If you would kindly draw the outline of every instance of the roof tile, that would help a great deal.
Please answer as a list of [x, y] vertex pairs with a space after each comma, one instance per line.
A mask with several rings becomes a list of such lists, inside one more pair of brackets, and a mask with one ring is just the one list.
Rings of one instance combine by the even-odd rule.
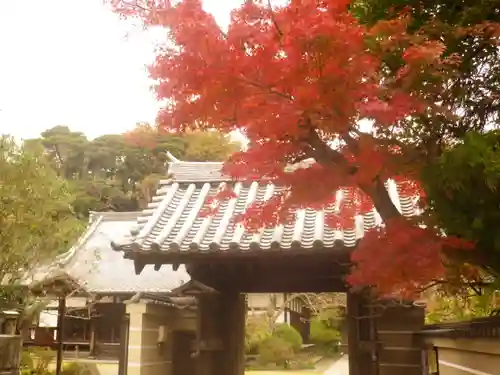
[[[186, 252], [231, 251], [306, 249], [355, 246], [366, 230], [381, 224], [381, 218], [375, 210], [355, 218], [355, 230], [336, 230], [328, 227], [325, 223], [325, 214], [334, 211], [334, 207], [324, 211], [309, 209], [297, 210], [295, 222], [273, 228], [264, 228], [253, 234], [232, 220], [235, 216], [243, 212], [250, 203], [267, 199], [281, 188], [271, 184], [232, 182], [220, 172], [222, 163], [204, 163], [176, 162], [169, 165], [170, 178], [162, 182], [157, 195], [139, 217], [137, 222], [139, 229], [137, 236], [130, 236], [125, 246], [115, 243], [113, 248], [124, 250], [138, 248], [142, 251]], [[216, 193], [226, 183], [231, 183], [237, 197], [221, 204], [221, 208], [215, 215], [207, 217], [200, 214], [207, 197]], [[399, 197], [397, 185], [390, 180], [386, 185], [392, 200], [405, 217], [415, 215], [415, 207], [411, 197]]]
[[92, 293], [134, 293], [138, 292], [157, 293], [166, 293], [189, 281], [190, 277], [182, 266], [176, 271], [169, 265], [163, 265], [159, 271], [155, 271], [152, 264], [148, 266], [137, 276], [134, 269], [134, 262], [123, 258], [122, 254], [115, 252], [111, 247], [111, 242], [121, 240], [130, 232], [130, 228], [136, 224], [139, 212], [111, 213], [93, 213], [89, 227], [72, 249], [60, 258], [57, 266], [53, 266], [48, 270], [42, 272], [35, 278], [41, 281], [45, 278], [49, 278], [62, 273], [66, 274], [78, 283], [85, 291]]

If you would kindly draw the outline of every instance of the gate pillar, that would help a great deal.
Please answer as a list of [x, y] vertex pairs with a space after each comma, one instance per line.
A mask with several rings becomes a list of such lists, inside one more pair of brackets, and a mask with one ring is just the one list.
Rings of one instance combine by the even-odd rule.
[[195, 351], [193, 354], [196, 359], [196, 375], [217, 375], [217, 365], [216, 361], [218, 356], [217, 354], [222, 350], [222, 344], [220, 334], [220, 320], [218, 319], [221, 313], [221, 309], [219, 297], [218, 293], [203, 293], [197, 296], [198, 308], [196, 334]]
[[421, 375], [423, 366], [422, 353], [423, 346], [418, 333], [424, 325], [425, 313], [424, 308], [396, 301], [386, 300], [371, 300], [367, 294], [351, 292], [347, 293], [347, 305], [349, 368], [349, 375]]
[[383, 310], [377, 318], [377, 332], [379, 347], [379, 375], [422, 375], [423, 360], [422, 357], [423, 344], [421, 338], [417, 333], [423, 328], [425, 317], [425, 311], [423, 307], [393, 302]]
[[236, 292], [205, 293], [198, 296], [198, 318], [196, 354], [197, 358], [197, 375], [244, 375], [244, 351], [245, 317], [246, 307], [244, 295]]
[[377, 350], [376, 339], [375, 318], [371, 310], [369, 297], [361, 292], [347, 291], [347, 341], [349, 360], [349, 375], [378, 375], [377, 370]]
[[221, 365], [219, 375], [244, 375], [245, 369], [244, 347], [245, 341], [245, 322], [246, 310], [245, 295], [238, 293], [229, 292], [221, 294], [221, 304], [223, 309], [221, 317], [222, 321], [222, 332], [223, 349], [221, 361]]

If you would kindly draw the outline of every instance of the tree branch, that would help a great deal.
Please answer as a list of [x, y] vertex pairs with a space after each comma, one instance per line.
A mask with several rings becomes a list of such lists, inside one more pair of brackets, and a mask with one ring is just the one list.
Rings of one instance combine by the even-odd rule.
[[276, 29], [279, 36], [282, 37], [284, 36], [284, 34], [279, 27], [274, 16], [274, 14], [272, 8], [271, 0], [268, 0], [268, 6], [271, 19]]
[[[317, 162], [329, 169], [333, 167], [339, 167], [343, 169], [347, 175], [353, 175], [357, 172], [358, 167], [348, 162], [341, 153], [328, 146], [319, 136], [316, 130], [311, 128], [307, 141], [314, 150], [314, 157]], [[394, 204], [381, 178], [378, 176], [369, 184], [365, 184], [359, 185], [359, 188], [372, 199], [374, 205], [378, 212], [384, 220], [401, 216], [401, 214]], [[354, 151], [358, 150], [359, 146], [355, 140], [348, 135], [344, 135], [344, 139], [349, 147]]]
[[332, 169], [332, 167], [338, 167], [343, 169], [347, 175], [352, 175], [357, 172], [357, 167], [349, 162], [339, 151], [335, 150], [326, 144], [320, 137], [316, 129], [313, 128], [309, 119], [306, 119], [306, 126], [309, 130], [306, 139], [305, 139], [312, 149], [311, 152], [311, 156], [320, 164], [328, 169]]

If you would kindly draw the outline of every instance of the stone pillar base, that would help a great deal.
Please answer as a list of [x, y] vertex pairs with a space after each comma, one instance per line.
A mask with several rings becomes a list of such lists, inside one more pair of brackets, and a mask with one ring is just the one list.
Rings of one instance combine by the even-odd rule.
[[140, 302], [138, 303], [128, 304], [126, 310], [129, 315], [129, 335], [128, 352], [127, 375], [173, 375], [173, 349], [175, 336], [173, 333], [177, 330], [191, 332], [195, 332], [195, 320], [192, 312], [177, 309], [160, 305]]

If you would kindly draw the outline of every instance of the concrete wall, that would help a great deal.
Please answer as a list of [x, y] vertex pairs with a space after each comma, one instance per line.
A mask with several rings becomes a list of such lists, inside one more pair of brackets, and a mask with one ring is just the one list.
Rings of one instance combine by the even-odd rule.
[[[271, 300], [271, 296], [274, 296], [275, 298], [277, 308], [280, 308], [285, 302], [285, 295], [282, 293], [271, 294], [263, 293], [250, 293], [246, 295], [247, 301], [248, 310], [248, 314], [252, 315], [265, 314], [270, 306]], [[290, 312], [285, 309], [278, 315], [276, 319], [276, 323], [281, 324], [281, 323], [290, 322]]]
[[[495, 375], [500, 374], [500, 338], [433, 338], [425, 340], [429, 349], [436, 347], [439, 375]], [[433, 360], [432, 355], [428, 355], [429, 361]]]
[[[269, 308], [270, 303], [270, 299], [273, 294], [261, 293], [248, 293], [247, 296], [247, 304], [249, 309], [265, 309]], [[273, 295], [276, 299], [276, 306], [281, 307], [284, 303], [284, 293], [277, 293]]]
[[[127, 375], [172, 375], [173, 347], [174, 343], [173, 336], [173, 331], [187, 331], [194, 332], [196, 329], [196, 313], [187, 309], [181, 310], [155, 304], [138, 303], [127, 305], [127, 312], [130, 318]], [[159, 339], [160, 331], [163, 331], [165, 340], [159, 344]]]
[[[269, 306], [270, 308], [271, 298], [275, 298], [276, 307], [279, 309], [283, 306], [288, 298], [285, 293], [250, 293], [246, 295], [247, 300], [248, 312], [250, 314], [255, 314], [266, 313]], [[299, 299], [294, 299], [288, 302], [287, 309], [283, 309], [276, 318], [276, 323], [291, 323], [291, 311], [295, 311], [299, 313], [303, 312], [304, 303]]]
[[[287, 299], [289, 299], [289, 295], [288, 298], [285, 293], [249, 293], [246, 295], [247, 301], [247, 305], [249, 309], [263, 310], [269, 308], [271, 300], [271, 298], [275, 298], [276, 305], [278, 308], [282, 307]], [[296, 298], [288, 302], [288, 308], [294, 311], [301, 312], [304, 304], [301, 300]]]

